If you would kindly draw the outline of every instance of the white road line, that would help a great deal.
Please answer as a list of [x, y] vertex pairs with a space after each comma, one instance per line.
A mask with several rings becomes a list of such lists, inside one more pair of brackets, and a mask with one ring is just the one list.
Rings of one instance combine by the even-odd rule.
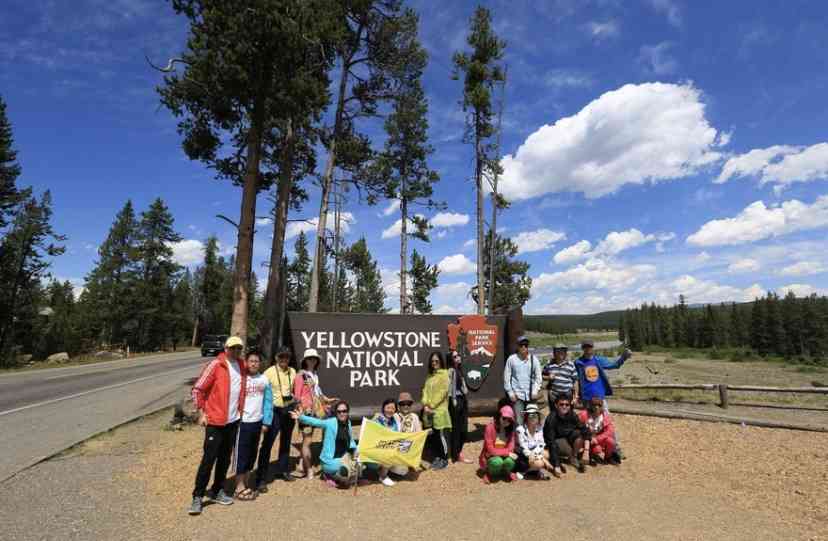
[[5, 411], [0, 412], [0, 417], [10, 414], [33, 408], [47, 405], [83, 396], [94, 393], [121, 387], [149, 379], [168, 376], [179, 372], [188, 371], [197, 371], [199, 367], [197, 365], [188, 367], [143, 377], [132, 380], [111, 385], [97, 388], [70, 395], [36, 403]]

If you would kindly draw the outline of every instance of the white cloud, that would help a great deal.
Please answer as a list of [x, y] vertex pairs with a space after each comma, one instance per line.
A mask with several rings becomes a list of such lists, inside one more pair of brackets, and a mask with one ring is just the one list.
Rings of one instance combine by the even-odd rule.
[[760, 263], [753, 259], [741, 259], [730, 264], [727, 269], [729, 273], [734, 274], [738, 274], [745, 273], [754, 272], [758, 271], [761, 267]]
[[661, 234], [656, 237], [657, 242], [656, 243], [656, 250], [659, 254], [665, 252], [664, 243], [676, 238], [676, 234], [671, 232], [667, 233]]
[[430, 225], [435, 228], [461, 226], [468, 224], [470, 219], [469, 215], [465, 214], [445, 212], [440, 212], [428, 220]]
[[723, 183], [734, 177], [757, 176], [762, 185], [769, 183], [775, 184], [777, 193], [786, 186], [796, 182], [805, 182], [828, 179], [828, 143], [821, 143], [806, 147], [799, 147], [784, 145], [777, 145], [763, 149], [756, 149], [729, 159], [724, 165], [721, 172], [714, 182]]
[[438, 263], [438, 267], [441, 273], [448, 275], [453, 274], [470, 274], [476, 272], [477, 268], [474, 262], [470, 260], [463, 254], [455, 254], [444, 258]]
[[192, 239], [185, 239], [180, 241], [167, 244], [173, 250], [173, 260], [180, 265], [188, 266], [200, 263], [203, 259], [205, 246], [200, 240]]
[[802, 261], [797, 263], [787, 266], [779, 270], [777, 274], [784, 276], [806, 276], [819, 274], [828, 272], [828, 268], [823, 263], [815, 261]]
[[694, 259], [696, 263], [704, 263], [710, 260], [711, 256], [705, 251], [703, 251], [696, 255]]
[[391, 201], [386, 208], [382, 211], [382, 215], [387, 217], [396, 212], [400, 207], [400, 200], [396, 199]]
[[711, 126], [705, 117], [705, 107], [701, 100], [701, 92], [690, 84], [645, 83], [639, 85], [629, 84], [602, 95], [573, 116], [560, 119], [552, 125], [543, 126], [529, 136], [514, 154], [505, 156], [501, 162], [504, 169], [501, 185], [504, 196], [513, 201], [559, 192], [583, 192], [587, 198], [597, 198], [614, 192], [626, 184], [640, 184], [678, 179], [692, 175], [705, 166], [720, 159], [722, 155], [714, 148], [717, 143], [717, 130]]
[[533, 280], [532, 290], [542, 294], [552, 289], [573, 290], [606, 289], [611, 291], [625, 289], [645, 278], [653, 276], [656, 271], [656, 267], [648, 264], [630, 265], [609, 262], [599, 259], [591, 259], [586, 262], [561, 272], [549, 273], [543, 273]]
[[[307, 235], [316, 233], [318, 221], [318, 216], [307, 220], [289, 222], [287, 225], [285, 238], [287, 240], [299, 235], [300, 232], [304, 232]], [[356, 219], [351, 212], [342, 212], [340, 215], [340, 229], [342, 234], [348, 234], [350, 231], [350, 225], [356, 223]], [[330, 213], [326, 221], [326, 229], [332, 233], [335, 229], [335, 222], [333, 213]]]
[[[380, 270], [381, 279], [384, 291], [389, 298], [394, 299], [395, 298], [398, 304], [400, 292], [400, 280], [399, 271], [396, 269], [385, 268], [381, 267]], [[407, 283], [410, 282], [407, 278]]]
[[584, 258], [591, 251], [592, 247], [591, 243], [586, 240], [582, 240], [556, 253], [553, 259], [556, 264], [566, 264], [574, 262]]
[[436, 238], [440, 239], [444, 238], [447, 234], [447, 231], [443, 230], [441, 230], [436, 233]]
[[778, 289], [779, 294], [783, 296], [792, 291], [797, 297], [805, 297], [815, 293], [819, 295], [825, 294], [825, 291], [808, 284], [803, 284], [796, 283], [783, 286]]
[[799, 231], [828, 227], [828, 195], [821, 196], [811, 205], [795, 200], [787, 201], [778, 206], [766, 207], [762, 201], [757, 201], [748, 206], [735, 217], [709, 221], [702, 226], [698, 231], [687, 238], [687, 244], [702, 246], [735, 245], [783, 235]]
[[590, 87], [593, 81], [591, 77], [585, 74], [576, 71], [555, 69], [549, 72], [542, 80], [547, 86], [558, 89], [569, 88], [577, 88]]
[[748, 301], [754, 298], [756, 289], [761, 290], [761, 286], [755, 285], [746, 289], [720, 284], [713, 281], [700, 279], [690, 275], [686, 274], [666, 282], [654, 282], [640, 289], [639, 294], [647, 296], [657, 303], [670, 305], [676, 302], [679, 295], [684, 295], [688, 304], [702, 303], [739, 302]]
[[609, 20], [604, 22], [591, 21], [585, 25], [588, 32], [593, 38], [600, 41], [601, 40], [617, 36], [619, 33], [619, 26], [617, 22], [613, 20]]
[[259, 217], [261, 218], [256, 218], [255, 223], [258, 226], [264, 226], [272, 224], [272, 219], [269, 217]]
[[646, 70], [658, 75], [667, 75], [675, 72], [678, 67], [678, 62], [669, 52], [673, 45], [673, 43], [664, 41], [655, 45], [645, 45], [640, 48], [639, 56], [639, 60]]
[[667, 18], [670, 24], [678, 28], [682, 26], [682, 14], [680, 6], [673, 0], [649, 0], [649, 4], [658, 12], [664, 14]]
[[472, 238], [465, 241], [463, 245], [463, 249], [467, 249], [475, 246], [476, 244], [476, 239]]
[[593, 254], [596, 255], [615, 255], [621, 252], [656, 240], [656, 236], [652, 234], [645, 235], [637, 229], [633, 228], [626, 231], [609, 233], [597, 246]]
[[512, 239], [518, 247], [518, 253], [524, 253], [544, 250], [553, 246], [556, 242], [566, 239], [566, 234], [562, 232], [558, 232], [543, 228], [533, 231], [528, 231], [520, 233]]

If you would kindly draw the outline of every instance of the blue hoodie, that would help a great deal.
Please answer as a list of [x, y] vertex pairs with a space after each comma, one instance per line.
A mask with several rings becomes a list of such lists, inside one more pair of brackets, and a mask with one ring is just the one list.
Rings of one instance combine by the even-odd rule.
[[[340, 458], [334, 458], [334, 454], [336, 446], [336, 439], [338, 428], [338, 421], [335, 416], [323, 419], [302, 415], [298, 418], [301, 423], [315, 427], [322, 428], [324, 432], [320, 460], [323, 471], [328, 474], [333, 475], [337, 473], [341, 464]], [[357, 447], [352, 435], [352, 429], [350, 419], [347, 423], [347, 429], [350, 436], [349, 450], [354, 451]]]

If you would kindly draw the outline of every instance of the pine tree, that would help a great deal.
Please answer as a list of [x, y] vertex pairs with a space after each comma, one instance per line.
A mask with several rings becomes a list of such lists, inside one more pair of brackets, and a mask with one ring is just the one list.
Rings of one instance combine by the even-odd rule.
[[784, 355], [786, 338], [784, 326], [780, 311], [780, 303], [778, 295], [769, 292], [765, 300], [766, 308], [765, 315], [766, 319], [765, 328], [768, 344], [768, 351], [778, 355]]
[[[227, 179], [243, 187], [234, 270], [231, 333], [246, 337], [257, 192], [273, 183], [277, 173], [264, 166], [279, 161], [272, 156], [278, 153], [283, 140], [278, 135], [287, 111], [285, 96], [288, 88], [293, 89], [292, 79], [286, 82], [285, 74], [293, 75], [297, 52], [308, 50], [307, 40], [319, 50], [325, 50], [325, 44], [316, 40], [322, 34], [336, 35], [331, 23], [332, 2], [312, 0], [252, 0], [244, 3], [207, 0], [171, 0], [175, 12], [186, 16], [190, 24], [187, 48], [179, 60], [185, 67], [183, 73], [167, 75], [159, 92], [162, 103], [180, 120], [178, 126], [183, 138], [183, 147], [190, 159], [202, 161], [216, 171], [218, 178]], [[308, 96], [315, 93], [306, 88]]]
[[765, 304], [762, 299], [756, 298], [753, 303], [751, 315], [750, 336], [750, 344], [752, 349], [756, 351], [759, 355], [764, 356], [768, 354], [768, 344], [766, 330], [766, 323]]
[[96, 342], [109, 345], [126, 343], [127, 339], [124, 328], [134, 324], [136, 318], [133, 300], [136, 280], [138, 225], [131, 200], [128, 200], [116, 216], [107, 236], [97, 251], [99, 258], [94, 268], [86, 277], [85, 290], [86, 288], [85, 309], [88, 315], [88, 330], [93, 333], [88, 336]]
[[399, 37], [410, 34], [405, 31], [413, 22], [416, 30], [416, 16], [409, 10], [403, 11], [401, 0], [363, 0], [334, 3], [331, 11], [338, 22], [333, 49], [339, 69], [333, 124], [325, 130], [323, 141], [328, 151], [327, 163], [321, 176], [321, 194], [308, 304], [309, 312], [316, 312], [320, 301], [321, 271], [325, 266], [321, 263], [326, 257], [325, 238], [329, 201], [334, 178], [334, 169], [339, 168], [349, 173], [347, 177], [357, 184], [372, 176], [363, 174], [374, 158], [368, 137], [358, 131], [358, 120], [375, 116], [381, 103], [394, 95], [393, 72], [408, 62], [409, 42]]
[[372, 259], [364, 237], [349, 248], [345, 256], [346, 267], [354, 276], [353, 299], [353, 311], [361, 313], [382, 313], [386, 311], [384, 306], [385, 296], [380, 273], [377, 262]]
[[172, 324], [169, 331], [171, 341], [174, 351], [179, 343], [186, 343], [190, 341], [190, 336], [192, 332], [195, 315], [193, 311], [192, 277], [189, 270], [185, 268], [185, 271], [177, 281], [174, 288], [172, 298], [173, 300], [171, 308], [172, 314]]
[[137, 347], [145, 352], [160, 349], [166, 342], [169, 337], [169, 328], [174, 326], [174, 319], [168, 310], [172, 303], [173, 289], [180, 267], [172, 260], [173, 252], [170, 244], [180, 241], [181, 237], [174, 229], [174, 219], [162, 200], [158, 198], [150, 206], [148, 210], [142, 213], [138, 231], [136, 300], [137, 314]]
[[628, 335], [628, 328], [627, 328], [631, 310], [627, 309], [620, 315], [618, 333], [618, 340], [623, 343], [625, 343]]
[[660, 311], [659, 316], [660, 341], [658, 343], [663, 346], [669, 348], [675, 346], [674, 339], [673, 318], [670, 308], [665, 308]]
[[731, 304], [730, 319], [730, 326], [731, 332], [730, 336], [731, 344], [738, 347], [745, 346], [747, 341], [746, 332], [741, 311], [737, 306], [735, 302]]
[[[416, 215], [411, 218], [411, 205], [421, 205], [428, 209], [439, 207], [431, 198], [433, 194], [433, 184], [439, 180], [438, 174], [429, 168], [427, 160], [433, 149], [428, 143], [428, 104], [421, 83], [422, 74], [426, 64], [426, 54], [416, 38], [417, 20], [415, 15], [413, 22], [407, 29], [414, 34], [406, 37], [410, 44], [406, 63], [394, 72], [399, 84], [398, 92], [393, 101], [393, 109], [385, 122], [385, 130], [388, 135], [383, 152], [379, 156], [376, 168], [385, 190], [385, 197], [399, 201], [401, 218], [400, 251], [400, 312], [404, 314], [411, 312], [407, 278], [408, 270], [408, 235], [428, 242], [428, 220]], [[409, 220], [416, 229], [409, 234]]]
[[415, 248], [412, 253], [410, 274], [412, 279], [411, 296], [411, 303], [417, 312], [423, 314], [428, 314], [432, 312], [432, 306], [429, 299], [431, 291], [438, 286], [438, 277], [440, 272], [436, 265], [429, 266], [424, 256], [420, 256]]
[[294, 244], [295, 255], [293, 260], [288, 269], [288, 289], [287, 298], [288, 310], [293, 311], [307, 311], [311, 261], [307, 249], [307, 240], [304, 232], [300, 232]]
[[222, 299], [222, 285], [226, 278], [227, 269], [223, 266], [223, 260], [220, 260], [218, 239], [214, 236], [209, 236], [206, 242], [200, 282], [201, 296], [204, 302], [202, 315], [200, 314], [203, 326], [202, 333], [217, 334], [226, 334], [230, 329], [224, 326], [225, 320], [221, 313]]
[[464, 74], [463, 110], [467, 115], [465, 141], [474, 146], [477, 232], [477, 294], [480, 298], [478, 305], [478, 314], [484, 314], [486, 294], [484, 268], [482, 264], [485, 258], [484, 249], [484, 180], [492, 178], [500, 172], [499, 157], [491, 138], [495, 135], [494, 112], [492, 104], [492, 95], [495, 85], [505, 80], [504, 72], [499, 63], [504, 56], [505, 42], [497, 37], [492, 27], [491, 14], [488, 9], [479, 6], [472, 17], [467, 42], [472, 49], [471, 53], [463, 52], [455, 52], [453, 60], [455, 70], [452, 77], [459, 79], [460, 74]]
[[802, 333], [803, 322], [802, 319], [802, 302], [798, 299], [792, 291], [788, 291], [781, 303], [781, 316], [785, 337], [784, 349], [783, 354], [787, 357], [801, 356], [804, 352]]
[[16, 181], [21, 172], [20, 166], [17, 162], [17, 153], [13, 147], [13, 137], [12, 128], [6, 113], [6, 105], [0, 95], [0, 235], [8, 225], [9, 218], [20, 201], [30, 196], [30, 191], [26, 190], [21, 193], [16, 186]]
[[[494, 286], [495, 290], [494, 303], [492, 307], [492, 313], [505, 313], [516, 307], [522, 307], [530, 299], [532, 279], [528, 275], [529, 263], [514, 259], [517, 255], [518, 251], [517, 245], [508, 238], [496, 234], [494, 272], [495, 282]], [[489, 269], [491, 252], [490, 245], [492, 234], [491, 230], [485, 240], [482, 267], [486, 281], [490, 275]], [[470, 292], [473, 300], [480, 306], [485, 305], [485, 299], [479, 299], [478, 292], [482, 291], [475, 285]], [[489, 284], [484, 282], [482, 292], [488, 291]]]
[[64, 241], [65, 237], [56, 233], [51, 225], [52, 209], [51, 193], [46, 190], [39, 201], [31, 195], [15, 209], [16, 213], [9, 232], [0, 242], [0, 366], [14, 363], [12, 347], [20, 339], [16, 330], [28, 324], [21, 316], [25, 310], [30, 317], [32, 313], [24, 308], [31, 308], [36, 300], [35, 294], [39, 289], [40, 283], [47, 275], [53, 258], [64, 253], [64, 247], [60, 243]]
[[675, 307], [674, 328], [676, 346], [682, 347], [686, 347], [690, 345], [690, 341], [687, 332], [688, 309], [684, 295], [679, 295], [679, 304]]

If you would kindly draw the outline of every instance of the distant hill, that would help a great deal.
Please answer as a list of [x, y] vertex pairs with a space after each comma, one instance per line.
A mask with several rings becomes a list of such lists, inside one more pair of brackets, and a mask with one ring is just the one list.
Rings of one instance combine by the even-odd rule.
[[585, 315], [530, 315], [524, 316], [525, 330], [556, 334], [575, 333], [582, 329], [597, 330], [604, 329], [613, 330], [618, 329], [623, 311], [617, 310]]

